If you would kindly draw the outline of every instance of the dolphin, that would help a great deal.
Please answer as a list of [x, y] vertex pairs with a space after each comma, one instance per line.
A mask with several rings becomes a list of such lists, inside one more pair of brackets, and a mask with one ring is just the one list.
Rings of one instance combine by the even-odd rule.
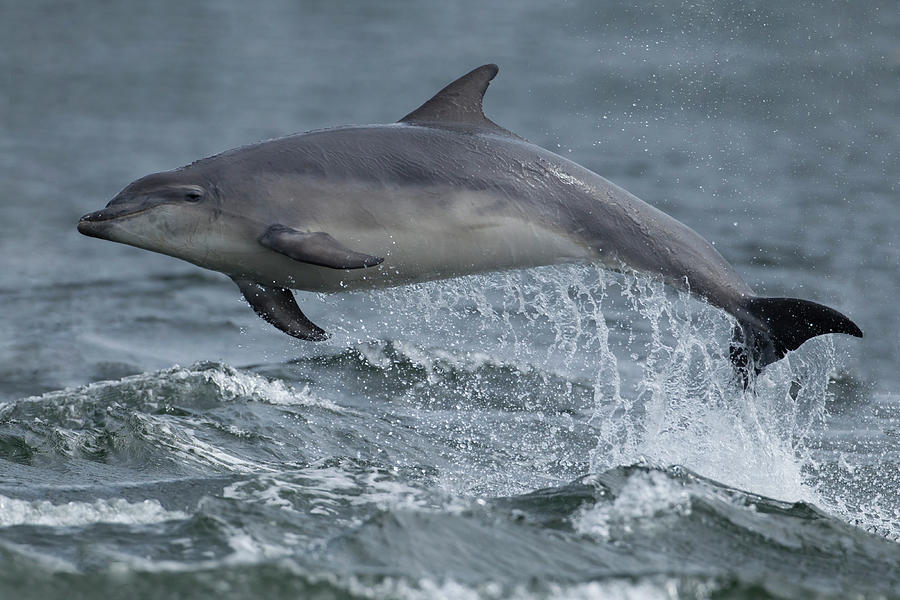
[[804, 299], [758, 297], [711, 244], [687, 226], [584, 167], [533, 144], [484, 117], [482, 99], [499, 68], [488, 63], [462, 76], [396, 123], [323, 129], [243, 146], [170, 171], [148, 175], [129, 184], [101, 210], [82, 216], [77, 228], [81, 233], [170, 255], [230, 276], [258, 315], [287, 334], [305, 340], [323, 340], [329, 336], [302, 313], [290, 289], [324, 292], [384, 287], [492, 271], [596, 260], [609, 268], [649, 272], [731, 314], [736, 322], [729, 356], [740, 373], [757, 372], [812, 337], [832, 332], [862, 337], [861, 329], [839, 311]]

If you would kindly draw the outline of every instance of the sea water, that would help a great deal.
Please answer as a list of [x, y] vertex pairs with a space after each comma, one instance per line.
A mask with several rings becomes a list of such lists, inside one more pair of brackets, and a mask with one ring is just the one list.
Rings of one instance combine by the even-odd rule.
[[[199, 597], [406, 598], [825, 598], [900, 597], [900, 396], [897, 296], [900, 292], [897, 98], [900, 17], [893, 2], [829, 3], [664, 2], [650, 5], [583, 2], [416, 3], [170, 2], [97, 4], [0, 2], [2, 88], [0, 165], [0, 595], [21, 598]], [[297, 294], [302, 309], [333, 336], [319, 345], [291, 339], [256, 317], [227, 278], [166, 257], [77, 235], [78, 216], [101, 207], [132, 179], [252, 141], [330, 125], [394, 121], [460, 74], [489, 61], [501, 65], [484, 103], [490, 119], [596, 171], [688, 224], [710, 240], [760, 294], [814, 299], [844, 311], [866, 332], [866, 338], [819, 337], [770, 367], [747, 390], [736, 384], [727, 354], [733, 323], [727, 315], [650, 277], [580, 264], [498, 273], [365, 293]]]

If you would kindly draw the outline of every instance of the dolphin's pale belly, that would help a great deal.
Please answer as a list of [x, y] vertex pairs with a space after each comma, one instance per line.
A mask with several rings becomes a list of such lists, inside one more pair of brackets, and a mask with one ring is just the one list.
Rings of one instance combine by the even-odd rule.
[[465, 220], [444, 220], [441, 227], [429, 226], [430, 221], [423, 219], [420, 227], [407, 227], [352, 229], [333, 226], [326, 231], [353, 249], [383, 257], [385, 261], [376, 267], [347, 270], [327, 268], [298, 262], [277, 253], [255, 251], [249, 256], [245, 255], [246, 267], [257, 280], [306, 291], [329, 292], [384, 287], [455, 277], [475, 273], [540, 266], [596, 258], [595, 254], [586, 243], [562, 232], [509, 216], [496, 216], [476, 224]]

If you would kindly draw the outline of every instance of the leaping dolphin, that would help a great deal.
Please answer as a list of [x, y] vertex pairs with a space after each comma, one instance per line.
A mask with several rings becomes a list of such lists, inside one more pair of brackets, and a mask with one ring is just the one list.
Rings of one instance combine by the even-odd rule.
[[457, 79], [395, 124], [339, 127], [298, 134], [237, 148], [174, 170], [148, 175], [128, 185], [101, 210], [83, 216], [77, 227], [81, 233], [170, 255], [231, 276], [257, 314], [287, 334], [306, 340], [324, 340], [328, 335], [301, 312], [290, 289], [326, 292], [397, 285], [484, 272], [590, 260], [651, 273], [731, 314], [737, 321], [730, 355], [738, 371], [760, 370], [812, 337], [832, 332], [863, 336], [856, 324], [834, 309], [802, 299], [758, 297], [710, 243], [688, 227], [584, 167], [533, 144], [492, 122], [483, 115], [482, 98], [499, 67], [488, 63]]

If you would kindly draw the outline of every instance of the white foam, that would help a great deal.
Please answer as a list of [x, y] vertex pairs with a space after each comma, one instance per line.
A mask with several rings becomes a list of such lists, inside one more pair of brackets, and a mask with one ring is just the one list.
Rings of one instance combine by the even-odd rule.
[[[270, 380], [260, 375], [242, 371], [228, 365], [198, 363], [187, 368], [176, 365], [167, 369], [125, 377], [121, 379], [97, 382], [82, 386], [46, 393], [42, 395], [20, 399], [17, 403], [33, 402], [71, 405], [105, 397], [111, 392], [123, 389], [133, 393], [137, 399], [153, 407], [157, 405], [157, 389], [171, 382], [178, 382], [187, 386], [213, 385], [216, 389], [218, 397], [223, 401], [232, 401], [240, 398], [252, 401], [277, 405], [294, 405], [322, 407], [335, 412], [343, 412], [342, 408], [330, 401], [318, 398], [305, 385], [300, 391], [280, 380]], [[0, 405], [0, 410], [8, 409], [10, 405]]]
[[637, 525], [653, 527], [663, 526], [664, 520], [659, 518], [669, 515], [683, 516], [690, 513], [691, 503], [691, 492], [682, 484], [658, 471], [633, 473], [613, 502], [601, 502], [585, 509], [573, 517], [573, 526], [578, 533], [596, 536], [604, 540], [608, 539], [618, 530], [628, 531]]
[[217, 386], [224, 396], [231, 398], [248, 398], [258, 402], [276, 405], [288, 405], [315, 406], [328, 409], [334, 412], [344, 412], [341, 407], [328, 400], [319, 398], [312, 393], [306, 385], [300, 391], [280, 380], [270, 380], [256, 374], [244, 372], [228, 366], [223, 366], [219, 368], [199, 371], [200, 375], [210, 382]]
[[164, 448], [174, 457], [178, 457], [184, 463], [192, 463], [213, 467], [230, 472], [246, 473], [261, 471], [271, 471], [275, 469], [261, 462], [248, 460], [203, 440], [197, 432], [183, 423], [175, 424], [152, 415], [135, 414], [131, 417], [142, 424], [143, 435], [155, 444]]
[[89, 525], [95, 523], [148, 524], [187, 518], [184, 512], [165, 510], [157, 500], [151, 499], [133, 503], [121, 498], [111, 499], [100, 499], [90, 503], [82, 502], [71, 502], [55, 505], [48, 501], [29, 501], [11, 498], [0, 495], [0, 527], [23, 525], [36, 525], [60, 527]]
[[370, 470], [352, 473], [340, 468], [309, 468], [288, 473], [259, 475], [251, 480], [237, 482], [225, 487], [223, 497], [262, 503], [290, 512], [297, 512], [289, 498], [301, 495], [311, 506], [310, 514], [335, 515], [339, 506], [345, 504], [357, 506], [374, 505], [381, 509], [396, 508], [425, 510], [434, 507], [427, 493], [409, 485], [379, 470]]
[[[579, 600], [671, 600], [680, 596], [681, 585], [677, 579], [660, 577], [649, 580], [635, 581], [628, 579], [614, 579], [574, 584], [560, 584], [554, 583], [537, 586], [516, 585], [511, 588], [495, 582], [472, 585], [460, 583], [453, 580], [436, 581], [425, 577], [417, 581], [389, 578], [377, 584], [370, 585], [353, 578], [345, 585], [353, 596], [372, 600], [390, 598], [405, 600], [535, 600], [556, 599]], [[339, 586], [343, 582], [333, 581]]]
[[227, 541], [233, 553], [224, 558], [223, 562], [234, 565], [255, 564], [261, 561], [268, 561], [289, 556], [292, 551], [291, 545], [286, 538], [284, 546], [263, 542], [254, 538], [251, 534], [229, 526], [226, 531]]

